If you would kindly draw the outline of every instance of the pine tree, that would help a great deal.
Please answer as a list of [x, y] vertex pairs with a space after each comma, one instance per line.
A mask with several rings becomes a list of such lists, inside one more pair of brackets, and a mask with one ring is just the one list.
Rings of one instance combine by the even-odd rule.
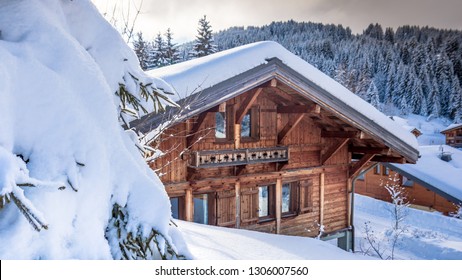
[[195, 43], [193, 49], [190, 53], [190, 58], [198, 57], [202, 57], [216, 52], [218, 47], [214, 44], [214, 40], [210, 23], [206, 18], [205, 14], [204, 17], [199, 20], [198, 34], [196, 37]]
[[429, 103], [427, 112], [435, 117], [439, 117], [441, 113], [441, 103], [436, 78], [433, 78], [433, 80], [431, 84], [430, 92], [428, 98]]
[[140, 65], [143, 70], [147, 70], [149, 67], [150, 54], [151, 50], [150, 44], [146, 41], [144, 40], [142, 32], [138, 32], [136, 35], [136, 38], [133, 43], [134, 50], [139, 59]]
[[454, 75], [452, 80], [451, 95], [450, 93], [449, 103], [450, 117], [453, 118], [456, 123], [457, 123], [461, 122], [462, 114], [462, 90], [460, 86], [458, 78]]
[[374, 81], [372, 80], [367, 91], [366, 97], [367, 95], [366, 101], [368, 101], [371, 105], [380, 110], [380, 104], [379, 97], [379, 93]]
[[165, 43], [160, 33], [158, 33], [153, 43], [152, 62], [154, 68], [158, 68], [167, 65], [166, 52], [166, 48]]
[[177, 48], [176, 44], [173, 43], [173, 34], [170, 29], [171, 28], [168, 28], [165, 34], [165, 55], [166, 63], [167, 65], [171, 65], [179, 62], [180, 61], [178, 48]]

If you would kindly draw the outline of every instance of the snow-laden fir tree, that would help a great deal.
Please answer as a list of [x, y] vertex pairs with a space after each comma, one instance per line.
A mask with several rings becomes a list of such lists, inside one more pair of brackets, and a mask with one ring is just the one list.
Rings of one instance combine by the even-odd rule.
[[204, 17], [199, 20], [199, 26], [197, 30], [198, 33], [194, 44], [193, 49], [190, 53], [190, 57], [193, 58], [197, 57], [201, 57], [217, 52], [217, 47], [214, 42], [213, 32], [209, 21], [207, 19], [205, 14]]
[[139, 60], [141, 68], [144, 70], [146, 70], [150, 68], [151, 60], [151, 56], [152, 50], [151, 46], [149, 42], [144, 40], [142, 32], [138, 32], [133, 42], [133, 47], [136, 54]]
[[162, 67], [168, 65], [168, 62], [166, 56], [166, 44], [160, 32], [159, 32], [155, 38], [153, 42], [152, 60], [153, 68], [157, 68]]
[[366, 94], [366, 101], [370, 103], [371, 105], [380, 110], [380, 106], [379, 95], [378, 90], [375, 84], [375, 83], [373, 79], [370, 83], [369, 87]]
[[180, 60], [178, 48], [173, 42], [173, 34], [170, 29], [171, 28], [168, 28], [165, 34], [165, 53], [164, 51], [165, 57], [166, 65], [171, 65], [180, 62]]

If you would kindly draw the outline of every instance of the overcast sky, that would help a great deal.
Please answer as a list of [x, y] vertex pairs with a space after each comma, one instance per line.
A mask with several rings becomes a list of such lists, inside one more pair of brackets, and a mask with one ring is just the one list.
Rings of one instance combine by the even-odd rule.
[[253, 25], [257, 26], [268, 24], [273, 21], [284, 21], [292, 19], [298, 21], [307, 21], [339, 24], [350, 27], [354, 33], [360, 33], [371, 23], [379, 23], [384, 27], [396, 27], [405, 24], [457, 29], [462, 30], [462, 0], [322, 0], [236, 0], [232, 1], [220, 0], [99, 0], [93, 0], [102, 13], [107, 12], [112, 13], [111, 5], [115, 2], [126, 2], [142, 3], [142, 13], [137, 20], [135, 29], [141, 30], [147, 39], [151, 39], [159, 32], [164, 33], [167, 28], [171, 28], [174, 35], [174, 39], [178, 44], [195, 38], [199, 18], [206, 14], [214, 31], [222, 30], [232, 26], [246, 26]]

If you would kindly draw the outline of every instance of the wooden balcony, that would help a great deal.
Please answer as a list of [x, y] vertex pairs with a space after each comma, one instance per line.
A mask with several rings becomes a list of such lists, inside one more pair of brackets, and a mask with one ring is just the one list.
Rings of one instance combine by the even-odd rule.
[[207, 168], [229, 166], [234, 166], [260, 163], [283, 162], [287, 162], [289, 158], [288, 147], [286, 146], [277, 146], [279, 147], [261, 148], [255, 148], [243, 149], [229, 150], [199, 151], [192, 153], [190, 165], [191, 167], [200, 168]]

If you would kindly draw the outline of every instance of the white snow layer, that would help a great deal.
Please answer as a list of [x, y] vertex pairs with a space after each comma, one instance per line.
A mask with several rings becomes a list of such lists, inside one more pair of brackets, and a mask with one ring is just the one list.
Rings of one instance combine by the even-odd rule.
[[[429, 146], [419, 146], [420, 157], [416, 164], [393, 164], [398, 168], [413, 175], [418, 178], [430, 184], [444, 192], [452, 196], [462, 200], [462, 151], [446, 145], [433, 145]], [[442, 152], [451, 154], [452, 160], [448, 162], [441, 160], [440, 157]]]
[[181, 231], [191, 253], [190, 257], [194, 259], [213, 260], [329, 260], [358, 259], [369, 259], [369, 257], [359, 254], [354, 254], [343, 250], [327, 242], [312, 238], [295, 236], [279, 235], [239, 229], [235, 229], [204, 225], [183, 221], [175, 220]]
[[213, 86], [237, 75], [263, 64], [267, 64], [267, 59], [278, 58], [289, 67], [333, 95], [344, 103], [360, 112], [364, 117], [378, 124], [408, 144], [417, 149], [418, 145], [416, 139], [412, 134], [393, 122], [392, 120], [380, 112], [374, 107], [329, 77], [313, 66], [289, 51], [276, 42], [268, 41], [249, 44], [181, 63], [148, 71], [150, 75], [163, 79], [175, 89], [175, 93], [179, 99]]
[[[102, 17], [90, 1], [48, 0], [0, 1], [0, 196], [16, 191], [19, 196], [23, 190], [24, 202], [36, 207], [32, 212], [48, 226], [47, 230], [35, 231], [12, 202], [0, 210], [0, 259], [109, 259], [113, 257], [105, 233], [114, 203], [127, 207], [129, 214], [128, 229], [134, 232], [141, 230], [143, 234], [149, 234], [151, 228], [155, 228], [169, 238], [170, 205], [162, 184], [155, 174], [147, 167], [134, 144], [118, 124], [117, 100], [114, 94], [120, 83], [126, 82], [128, 88], [135, 90], [135, 85], [123, 80], [130, 73], [164, 88], [169, 87], [160, 80], [149, 79], [142, 73], [135, 55], [118, 34]], [[35, 183], [36, 187], [20, 188], [16, 185], [24, 182]], [[58, 190], [58, 186], [66, 186], [65, 190]]]

